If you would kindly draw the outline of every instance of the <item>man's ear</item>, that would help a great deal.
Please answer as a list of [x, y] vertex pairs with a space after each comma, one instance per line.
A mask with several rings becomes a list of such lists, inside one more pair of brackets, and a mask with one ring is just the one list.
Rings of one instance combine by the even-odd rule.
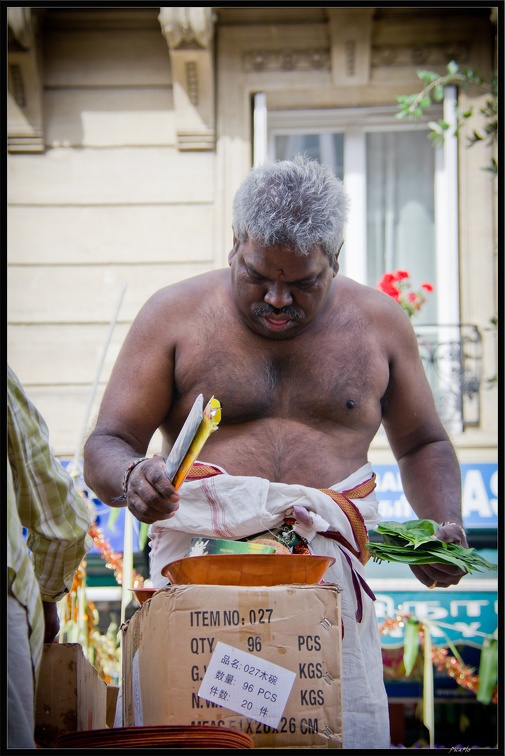
[[229, 253], [228, 258], [228, 264], [231, 265], [232, 261], [238, 250], [239, 244], [239, 243], [235, 235], [235, 233], [233, 233], [233, 246]]
[[333, 276], [336, 276], [339, 270], [340, 266], [338, 258], [339, 258], [340, 252], [344, 243], [345, 242], [342, 242], [335, 256], [332, 266], [333, 272]]

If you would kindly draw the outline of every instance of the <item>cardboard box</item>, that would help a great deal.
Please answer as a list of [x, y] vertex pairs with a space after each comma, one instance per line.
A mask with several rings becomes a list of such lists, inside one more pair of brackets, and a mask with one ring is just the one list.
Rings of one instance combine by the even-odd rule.
[[119, 690], [120, 690], [119, 686], [111, 685], [107, 685], [106, 708], [106, 724], [109, 728], [113, 728], [115, 720], [118, 701]]
[[[340, 588], [333, 584], [315, 585], [283, 585], [271, 587], [201, 586], [169, 586], [145, 602], [122, 629], [123, 688], [122, 692], [123, 726], [214, 724], [238, 729], [252, 736], [256, 748], [342, 748], [341, 633]], [[267, 719], [279, 715], [273, 726]], [[205, 697], [198, 695], [204, 687], [208, 691]]]
[[96, 668], [85, 658], [81, 644], [75, 643], [53, 643], [44, 645], [36, 697], [35, 728], [35, 737], [37, 742], [44, 747], [54, 747], [57, 739], [63, 733], [105, 728], [107, 709], [107, 684], [100, 678]]

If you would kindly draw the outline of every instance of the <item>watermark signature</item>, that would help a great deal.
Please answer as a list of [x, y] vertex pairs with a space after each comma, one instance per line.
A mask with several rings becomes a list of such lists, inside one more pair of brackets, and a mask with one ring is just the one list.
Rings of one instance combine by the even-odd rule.
[[449, 753], [461, 753], [470, 752], [472, 749], [468, 746], [455, 746], [449, 748]]

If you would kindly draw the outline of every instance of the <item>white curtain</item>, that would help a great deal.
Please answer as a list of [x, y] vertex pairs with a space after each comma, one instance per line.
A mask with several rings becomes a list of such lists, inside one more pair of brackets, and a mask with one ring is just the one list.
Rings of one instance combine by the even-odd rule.
[[[384, 271], [407, 270], [410, 274], [413, 288], [417, 290], [422, 283], [429, 282], [438, 290], [436, 255], [434, 176], [434, 149], [424, 130], [408, 131], [370, 132], [366, 134], [367, 251], [367, 283], [374, 287]], [[435, 323], [437, 319], [436, 306], [436, 296], [430, 296], [420, 313], [416, 314], [416, 323]]]

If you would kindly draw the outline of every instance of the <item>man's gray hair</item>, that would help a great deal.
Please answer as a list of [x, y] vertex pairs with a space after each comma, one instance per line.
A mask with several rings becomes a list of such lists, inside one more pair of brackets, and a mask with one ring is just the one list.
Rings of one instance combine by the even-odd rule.
[[249, 237], [264, 246], [279, 244], [291, 247], [297, 254], [307, 255], [316, 243], [333, 263], [343, 242], [349, 207], [349, 199], [341, 182], [330, 168], [304, 156], [298, 155], [292, 160], [267, 162], [253, 169], [237, 191], [233, 206], [233, 229], [238, 242], [245, 242]]

